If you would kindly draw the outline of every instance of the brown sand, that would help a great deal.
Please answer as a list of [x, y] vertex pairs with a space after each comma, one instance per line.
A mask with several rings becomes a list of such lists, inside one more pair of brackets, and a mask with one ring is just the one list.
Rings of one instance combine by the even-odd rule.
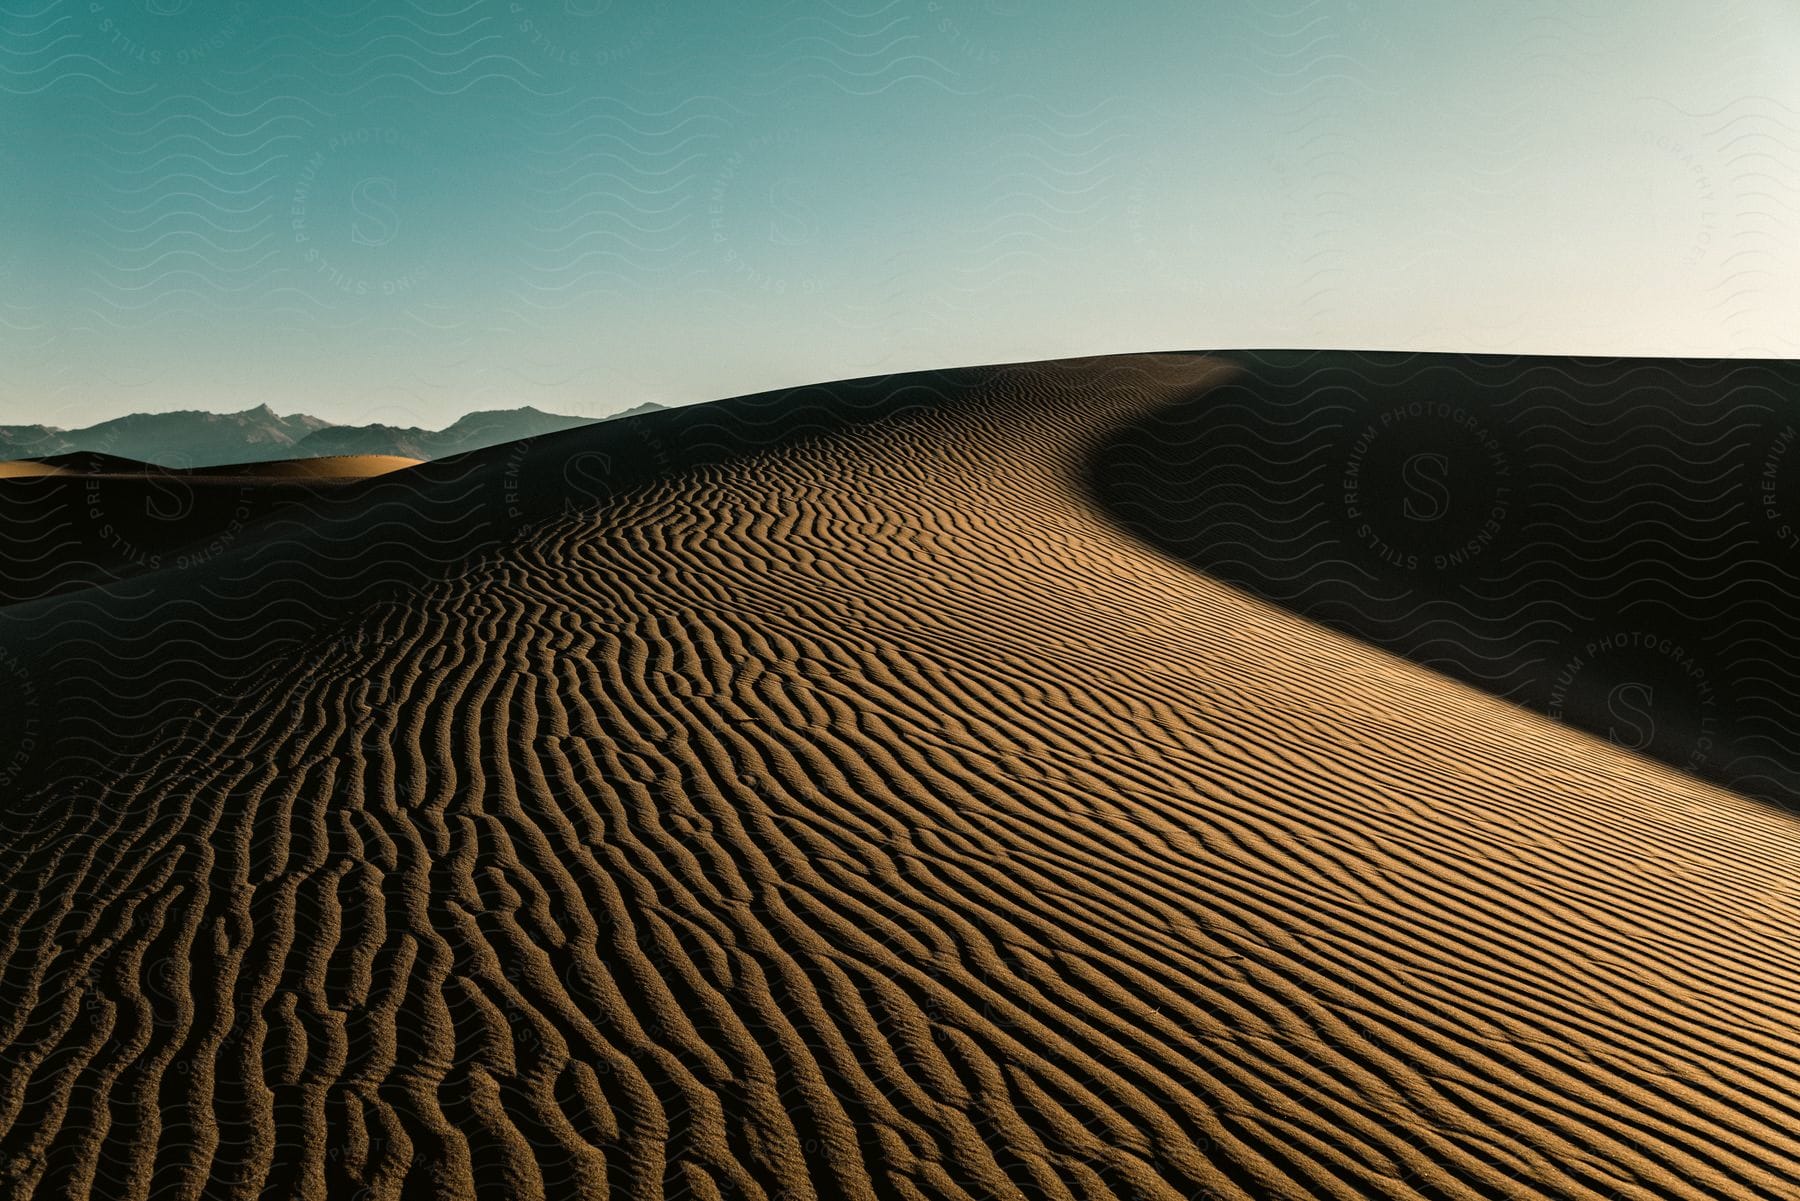
[[[1171, 358], [991, 372], [966, 392], [861, 422], [831, 417], [848, 385], [704, 465], [679, 466], [533, 527], [437, 583], [365, 605], [268, 669], [184, 751], [147, 750], [89, 787], [51, 780], [0, 832], [0, 1193], [134, 1197], [1794, 1197], [1800, 1152], [1800, 823], [1250, 600], [1131, 540], [1091, 503], [1082, 470], [1100, 438], [1219, 377], [1205, 359]], [[577, 431], [571, 456], [614, 435]]]
[[0, 479], [37, 478], [67, 474], [64, 469], [51, 464], [40, 463], [30, 460], [0, 460]]
[[256, 477], [272, 479], [337, 480], [363, 479], [417, 466], [422, 460], [395, 455], [373, 454], [325, 456], [191, 468], [180, 474], [198, 477]]

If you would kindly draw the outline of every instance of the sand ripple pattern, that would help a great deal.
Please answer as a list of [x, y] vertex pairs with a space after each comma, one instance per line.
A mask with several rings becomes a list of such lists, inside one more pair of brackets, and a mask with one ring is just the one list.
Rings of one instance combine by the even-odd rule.
[[[317, 592], [327, 617], [191, 712], [180, 737], [120, 745], [113, 765], [11, 795], [0, 839], [0, 1175], [7, 1195], [137, 1197], [1793, 1197], [1800, 832], [1792, 817], [1700, 783], [1252, 600], [1137, 541], [1089, 501], [1090, 456], [1111, 432], [1225, 383], [1220, 360], [1173, 356], [900, 377], [654, 414], [543, 440], [568, 468], [524, 527], [445, 555], [435, 578]], [[238, 632], [290, 585], [246, 547], [207, 567], [216, 621]], [[356, 576], [391, 551], [291, 536], [270, 546], [322, 578]], [[445, 469], [442, 486], [493, 508], [482, 472], [507, 469], [500, 447]], [[572, 504], [570, 479], [611, 480]]]

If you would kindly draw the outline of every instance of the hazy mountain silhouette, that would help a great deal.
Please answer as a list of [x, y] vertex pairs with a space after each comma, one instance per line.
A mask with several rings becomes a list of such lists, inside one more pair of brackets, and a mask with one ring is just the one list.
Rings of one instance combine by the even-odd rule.
[[[337, 425], [302, 413], [282, 417], [265, 404], [242, 412], [222, 414], [200, 411], [131, 414], [72, 431], [39, 424], [0, 426], [0, 459], [39, 459], [54, 456], [100, 453], [178, 469], [331, 455], [386, 455], [431, 459], [588, 424], [596, 418], [551, 414], [531, 407], [468, 414], [441, 431], [376, 424], [359, 426]], [[662, 406], [647, 404], [599, 420], [651, 411]]]
[[299, 444], [298, 455], [396, 455], [420, 459], [440, 458], [520, 439], [566, 430], [590, 423], [653, 411], [663, 406], [646, 404], [604, 418], [576, 417], [548, 413], [530, 406], [512, 410], [481, 411], [468, 414], [442, 430], [374, 424], [363, 426], [331, 426], [311, 433]]
[[60, 430], [40, 425], [0, 428], [0, 446], [9, 457], [32, 458], [93, 452], [174, 467], [190, 467], [230, 461], [259, 461], [286, 458], [306, 453], [295, 448], [303, 438], [329, 425], [321, 419], [299, 414], [283, 418], [266, 405], [228, 415], [194, 410], [130, 414], [78, 430]]

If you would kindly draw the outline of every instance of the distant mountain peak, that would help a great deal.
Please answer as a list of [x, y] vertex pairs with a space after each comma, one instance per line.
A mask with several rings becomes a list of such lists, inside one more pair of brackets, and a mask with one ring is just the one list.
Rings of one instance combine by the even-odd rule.
[[383, 424], [339, 425], [301, 413], [282, 417], [266, 402], [238, 412], [220, 413], [198, 410], [130, 414], [70, 432], [39, 425], [0, 426], [0, 460], [92, 453], [122, 457], [176, 469], [338, 455], [389, 455], [417, 459], [438, 458], [663, 407], [652, 403], [601, 418], [552, 414], [532, 406], [469, 412], [439, 431]]

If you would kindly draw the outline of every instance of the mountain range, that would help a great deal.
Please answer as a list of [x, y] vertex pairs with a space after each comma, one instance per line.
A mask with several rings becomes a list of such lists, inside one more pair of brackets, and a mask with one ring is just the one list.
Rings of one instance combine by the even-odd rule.
[[0, 426], [0, 459], [32, 459], [84, 453], [115, 455], [172, 468], [189, 468], [337, 455], [388, 455], [430, 460], [609, 419], [652, 411], [664, 407], [649, 403], [603, 418], [556, 415], [531, 407], [469, 413], [442, 430], [381, 424], [339, 425], [306, 414], [279, 415], [266, 404], [232, 414], [190, 410], [159, 413], [134, 413], [73, 431], [40, 424]]

